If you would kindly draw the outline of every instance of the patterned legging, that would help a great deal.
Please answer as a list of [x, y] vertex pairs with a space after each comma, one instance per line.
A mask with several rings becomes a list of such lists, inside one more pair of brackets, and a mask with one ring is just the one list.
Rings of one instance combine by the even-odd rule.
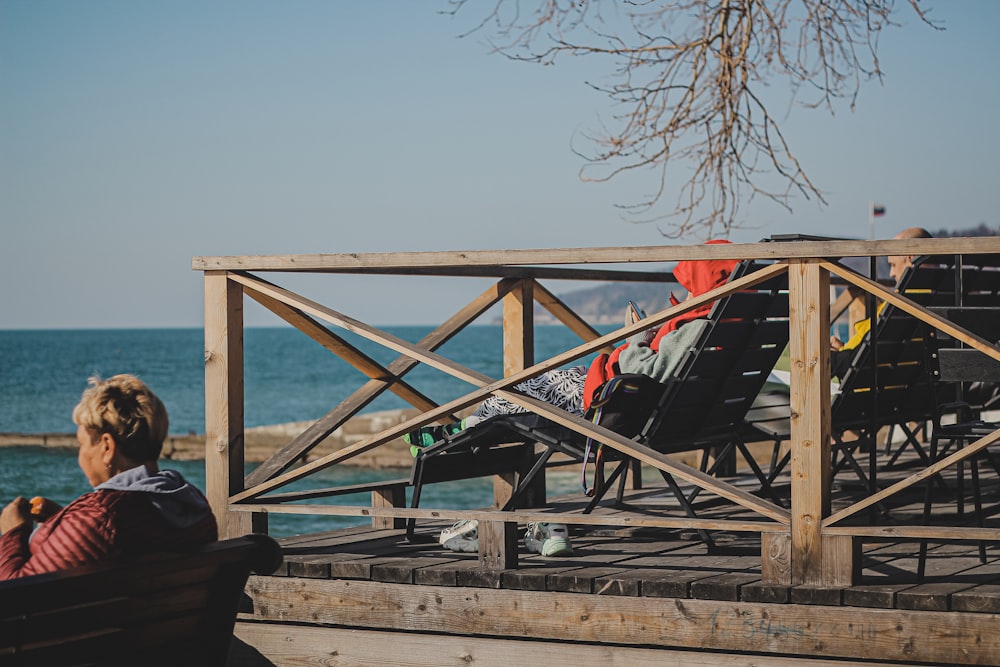
[[[513, 386], [517, 391], [563, 409], [579, 416], [583, 415], [582, 400], [587, 368], [582, 366], [568, 369], [555, 369]], [[484, 419], [497, 415], [527, 412], [524, 408], [497, 396], [490, 396], [477, 409], [474, 416]]]

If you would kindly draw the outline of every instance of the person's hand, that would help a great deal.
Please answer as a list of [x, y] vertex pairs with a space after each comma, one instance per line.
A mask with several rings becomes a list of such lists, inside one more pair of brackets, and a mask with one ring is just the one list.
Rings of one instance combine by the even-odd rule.
[[53, 516], [62, 510], [62, 506], [51, 500], [37, 495], [30, 500], [30, 509], [31, 517], [36, 521], [45, 521]]
[[837, 351], [843, 348], [843, 342], [836, 336], [831, 336], [830, 341], [830, 346], [832, 350]]
[[25, 524], [31, 525], [31, 507], [29, 501], [22, 497], [17, 497], [8, 504], [0, 513], [0, 533], [6, 533], [11, 530]]
[[624, 325], [629, 326], [641, 320], [643, 316], [641, 312], [637, 310], [634, 304], [630, 301], [625, 310]]

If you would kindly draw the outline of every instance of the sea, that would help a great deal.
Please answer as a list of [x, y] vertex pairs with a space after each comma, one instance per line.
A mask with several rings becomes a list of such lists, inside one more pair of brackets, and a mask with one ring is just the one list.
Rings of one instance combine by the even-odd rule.
[[[202, 329], [90, 329], [82, 330], [0, 330], [0, 434], [73, 433], [72, 411], [91, 376], [104, 378], [119, 373], [132, 373], [144, 380], [163, 401], [170, 416], [170, 434], [204, 434], [204, 334]], [[254, 427], [318, 419], [365, 382], [365, 376], [292, 327], [248, 327], [244, 333], [245, 426]], [[75, 451], [24, 445], [0, 447], [0, 506], [16, 496], [44, 496], [64, 504], [91, 489], [77, 464]], [[438, 350], [442, 354], [476, 371], [498, 378], [502, 376], [502, 329], [498, 324], [467, 327]], [[438, 484], [425, 489], [421, 504], [428, 507], [472, 508], [492, 502], [492, 481], [482, 478]], [[334, 466], [282, 490], [317, 488], [406, 477], [407, 470]], [[278, 537], [315, 532], [365, 523], [357, 517], [270, 515], [269, 533]], [[471, 385], [421, 364], [405, 377], [408, 382], [435, 401], [445, 402], [469, 392]], [[562, 326], [535, 327], [535, 357], [543, 360], [578, 344], [581, 340]], [[337, 333], [381, 364], [390, 362], [399, 355], [350, 332]], [[163, 465], [176, 470], [204, 490], [205, 473], [203, 461], [168, 461]], [[561, 471], [549, 478], [550, 493], [559, 494], [579, 487], [578, 472]], [[415, 343], [432, 331], [429, 326], [385, 327], [386, 332]], [[371, 412], [409, 407], [388, 391], [365, 409]], [[337, 498], [337, 503], [370, 504], [369, 494]]]

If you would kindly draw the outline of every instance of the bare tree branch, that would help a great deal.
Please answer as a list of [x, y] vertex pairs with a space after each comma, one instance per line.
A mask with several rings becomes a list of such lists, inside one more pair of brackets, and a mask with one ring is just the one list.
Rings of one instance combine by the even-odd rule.
[[[657, 170], [656, 189], [640, 201], [618, 205], [629, 220], [667, 224], [659, 230], [667, 237], [727, 235], [738, 226], [741, 207], [760, 195], [790, 210], [790, 200], [797, 195], [825, 203], [821, 190], [809, 179], [768, 108], [764, 89], [778, 81], [792, 84], [792, 99], [809, 108], [823, 107], [832, 113], [838, 101], [847, 100], [853, 110], [862, 83], [882, 76], [877, 53], [879, 36], [892, 22], [895, 0], [529, 0], [494, 0], [480, 22], [469, 33], [488, 33], [494, 50], [512, 59], [547, 65], [567, 56], [596, 56], [611, 62], [610, 84], [588, 84], [609, 97], [619, 110], [583, 136], [589, 148], [575, 151], [586, 160], [580, 175], [586, 181], [607, 181], [629, 171]], [[917, 0], [905, 0], [922, 22], [937, 28]], [[449, 0], [449, 13], [467, 10], [474, 0]], [[666, 213], [663, 199], [676, 191], [676, 204]]]

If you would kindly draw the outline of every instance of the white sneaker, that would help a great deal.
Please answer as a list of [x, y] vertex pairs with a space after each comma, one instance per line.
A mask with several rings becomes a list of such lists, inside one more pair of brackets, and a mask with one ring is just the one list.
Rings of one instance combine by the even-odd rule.
[[528, 524], [524, 539], [525, 545], [529, 551], [535, 552], [547, 557], [569, 555], [574, 552], [569, 537], [568, 529], [565, 524], [541, 522]]
[[447, 549], [458, 552], [473, 553], [478, 552], [478, 520], [462, 520], [443, 530], [439, 537], [439, 543]]

